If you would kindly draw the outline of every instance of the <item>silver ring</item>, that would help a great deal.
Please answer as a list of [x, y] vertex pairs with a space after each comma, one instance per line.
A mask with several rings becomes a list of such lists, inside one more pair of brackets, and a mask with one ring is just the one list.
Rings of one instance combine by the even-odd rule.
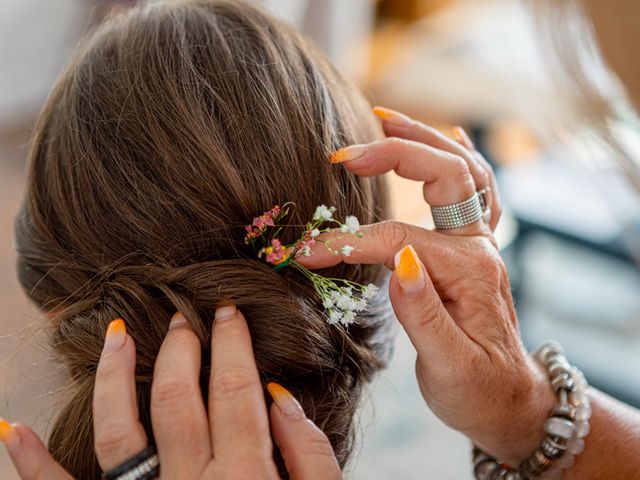
[[102, 480], [149, 480], [157, 478], [159, 474], [159, 460], [156, 451], [153, 447], [147, 447], [136, 455], [114, 468], [102, 474]]
[[441, 230], [446, 230], [460, 228], [475, 222], [481, 219], [487, 223], [489, 222], [491, 212], [487, 203], [486, 188], [476, 192], [468, 199], [459, 203], [441, 206], [435, 206], [431, 207], [431, 211], [436, 229]]

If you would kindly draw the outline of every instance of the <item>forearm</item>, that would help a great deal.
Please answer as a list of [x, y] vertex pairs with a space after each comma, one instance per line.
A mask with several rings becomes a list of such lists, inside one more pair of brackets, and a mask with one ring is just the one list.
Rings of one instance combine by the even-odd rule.
[[577, 456], [575, 465], [564, 474], [564, 480], [585, 480], [611, 478], [616, 478], [632, 480], [640, 479], [640, 411], [622, 403], [594, 389], [590, 389], [590, 395], [593, 414], [590, 420], [591, 430], [589, 435], [585, 439], [585, 449], [583, 453]]

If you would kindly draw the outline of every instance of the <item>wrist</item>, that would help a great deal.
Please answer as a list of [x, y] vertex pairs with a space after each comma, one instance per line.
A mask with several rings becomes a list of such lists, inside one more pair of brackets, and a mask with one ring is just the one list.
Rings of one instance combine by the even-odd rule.
[[506, 411], [501, 412], [501, 421], [497, 422], [492, 432], [488, 432], [485, 438], [472, 439], [476, 445], [511, 467], [516, 467], [537, 449], [545, 436], [544, 424], [557, 401], [557, 397], [552, 389], [548, 378], [543, 368], [532, 357], [527, 357], [524, 378], [518, 394], [515, 389]]

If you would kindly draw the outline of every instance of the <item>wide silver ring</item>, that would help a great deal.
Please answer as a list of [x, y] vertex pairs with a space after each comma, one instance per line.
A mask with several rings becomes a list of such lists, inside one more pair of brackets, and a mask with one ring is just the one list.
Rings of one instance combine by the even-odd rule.
[[439, 230], [447, 230], [460, 228], [473, 223], [481, 219], [487, 223], [490, 218], [490, 210], [488, 207], [486, 195], [486, 188], [476, 192], [469, 198], [459, 203], [441, 206], [432, 206], [431, 211], [434, 222], [435, 228]]

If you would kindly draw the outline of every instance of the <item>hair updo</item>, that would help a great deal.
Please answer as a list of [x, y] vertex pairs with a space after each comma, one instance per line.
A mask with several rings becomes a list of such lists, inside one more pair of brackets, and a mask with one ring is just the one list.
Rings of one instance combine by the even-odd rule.
[[[366, 101], [326, 60], [290, 27], [238, 1], [196, 0], [140, 6], [107, 21], [85, 41], [53, 90], [40, 118], [30, 155], [26, 197], [16, 221], [19, 280], [31, 299], [50, 316], [51, 344], [70, 374], [67, 397], [52, 429], [48, 446], [55, 458], [76, 478], [99, 478], [100, 470], [94, 454], [91, 410], [95, 373], [108, 323], [116, 317], [124, 318], [137, 348], [136, 383], [141, 420], [152, 442], [149, 401], [154, 361], [176, 308], [183, 312], [201, 340], [203, 349], [201, 383], [206, 396], [209, 370], [210, 328], [215, 307], [225, 298], [234, 301], [247, 317], [259, 371], [264, 380], [281, 382], [299, 398], [307, 414], [328, 436], [343, 467], [352, 451], [355, 412], [363, 385], [383, 364], [389, 351], [389, 310], [383, 302], [347, 329], [327, 324], [311, 283], [292, 267], [277, 272], [256, 260], [244, 243], [244, 225], [277, 203], [296, 202], [290, 223], [305, 224], [319, 204], [335, 205], [339, 215], [353, 214], [366, 224], [385, 218], [386, 200], [383, 178], [358, 178], [327, 160], [330, 153], [344, 144], [370, 142], [381, 134]], [[384, 281], [381, 267], [341, 264], [322, 273], [363, 283]], [[291, 242], [302, 232], [291, 228], [284, 240]]]

